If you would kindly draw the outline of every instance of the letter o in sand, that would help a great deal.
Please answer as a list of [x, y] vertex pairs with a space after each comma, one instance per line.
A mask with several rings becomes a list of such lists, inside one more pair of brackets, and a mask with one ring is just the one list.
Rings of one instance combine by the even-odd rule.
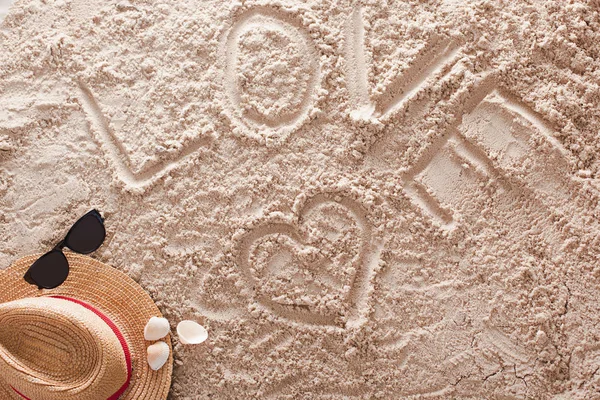
[[226, 112], [238, 127], [241, 133], [268, 143], [284, 140], [292, 132], [306, 121], [315, 99], [320, 73], [319, 57], [312, 41], [305, 32], [304, 28], [289, 15], [269, 8], [262, 7], [241, 14], [226, 33], [222, 48], [223, 76], [224, 91], [226, 95]]

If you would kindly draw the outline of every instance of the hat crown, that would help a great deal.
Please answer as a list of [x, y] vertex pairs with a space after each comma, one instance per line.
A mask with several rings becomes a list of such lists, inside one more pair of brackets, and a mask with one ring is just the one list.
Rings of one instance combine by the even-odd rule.
[[26, 298], [0, 304], [0, 377], [17, 392], [28, 398], [51, 400], [92, 399], [108, 399], [126, 383], [129, 371], [123, 343], [119, 339], [114, 331], [102, 317], [100, 313], [76, 301], [64, 298], [39, 297]]

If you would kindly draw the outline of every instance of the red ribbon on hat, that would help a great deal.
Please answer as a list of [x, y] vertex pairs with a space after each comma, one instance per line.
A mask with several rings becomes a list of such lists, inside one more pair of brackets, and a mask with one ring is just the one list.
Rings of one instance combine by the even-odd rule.
[[[126, 361], [128, 372], [127, 380], [118, 391], [106, 400], [117, 400], [127, 389], [130, 383], [132, 376], [132, 369], [131, 354], [125, 338], [114, 322], [99, 310], [88, 304], [79, 300], [62, 296], [49, 296], [55, 298], [70, 301], [80, 305], [93, 312], [103, 320], [111, 329], [117, 337], [123, 349]], [[12, 389], [25, 400], [31, 400], [21, 393], [18, 390], [11, 386]]]

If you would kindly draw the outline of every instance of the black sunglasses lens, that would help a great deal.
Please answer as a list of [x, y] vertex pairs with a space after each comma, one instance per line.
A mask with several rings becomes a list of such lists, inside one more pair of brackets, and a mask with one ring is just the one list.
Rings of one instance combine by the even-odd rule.
[[93, 252], [101, 246], [105, 238], [106, 233], [102, 218], [98, 212], [93, 209], [77, 221], [69, 231], [63, 243], [70, 249], [81, 254], [87, 254]]
[[28, 270], [24, 278], [28, 282], [36, 285], [41, 288], [50, 289], [54, 288], [60, 285], [66, 280], [69, 273], [69, 267], [68, 262], [64, 254], [59, 250], [52, 250], [44, 255], [34, 262]]

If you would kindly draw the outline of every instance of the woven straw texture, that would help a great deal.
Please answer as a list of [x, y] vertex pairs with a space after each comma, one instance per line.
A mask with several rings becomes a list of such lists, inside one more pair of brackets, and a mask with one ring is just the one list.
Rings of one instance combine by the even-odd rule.
[[[61, 296], [70, 297], [85, 302], [98, 309], [115, 323], [125, 338], [131, 353], [133, 373], [130, 386], [120, 399], [133, 400], [145, 400], [166, 399], [170, 387], [173, 363], [172, 352], [166, 365], [158, 371], [152, 371], [146, 360], [146, 349], [150, 342], [145, 341], [143, 334], [145, 325], [151, 316], [162, 316], [159, 310], [150, 297], [138, 284], [126, 275], [115, 269], [89, 257], [65, 251], [70, 267], [70, 272], [66, 281], [57, 288], [49, 290], [40, 290], [24, 281], [23, 276], [28, 268], [40, 255], [33, 255], [18, 260], [7, 269], [0, 272], [0, 304], [30, 297], [51, 296]], [[0, 399], [22, 399], [0, 378]], [[102, 399], [102, 395], [90, 397], [78, 397], [82, 400]], [[171, 348], [170, 336], [163, 339]], [[37, 351], [43, 352], [43, 348]]]
[[100, 398], [107, 399], [117, 392], [126, 381], [128, 372], [126, 358], [122, 346], [114, 332], [98, 315], [84, 307], [68, 300], [36, 297], [17, 300], [0, 304], [0, 375], [1, 379], [32, 399], [59, 400], [76, 400], [90, 398]]

